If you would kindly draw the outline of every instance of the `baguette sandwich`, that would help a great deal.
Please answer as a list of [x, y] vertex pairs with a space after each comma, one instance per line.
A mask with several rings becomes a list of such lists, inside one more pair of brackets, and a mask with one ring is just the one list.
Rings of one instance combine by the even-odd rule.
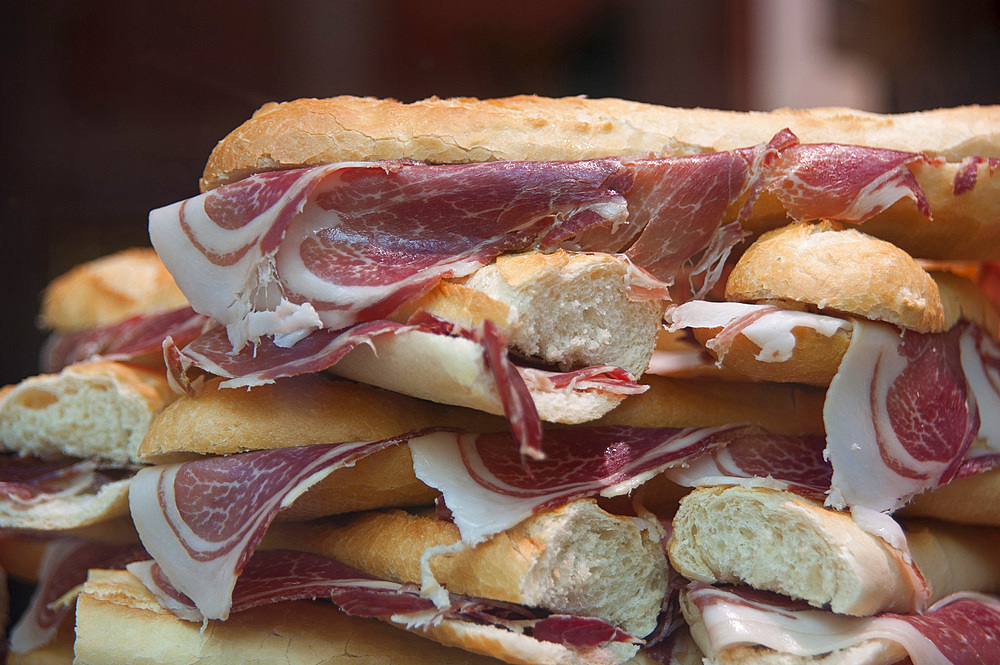
[[[965, 529], [933, 531], [932, 543], [951, 543], [935, 561], [982, 561], [975, 575], [944, 576], [888, 512], [958, 476], [980, 479], [992, 460], [985, 392], [972, 390], [966, 376], [985, 366], [997, 330], [970, 309], [913, 333], [971, 340], [979, 362], [938, 362], [953, 396], [930, 421], [948, 420], [958, 440], [889, 491], [861, 465], [823, 456], [837, 435], [836, 391], [852, 353], [833, 354], [835, 370], [829, 380], [803, 374], [703, 377], [645, 376], [665, 307], [671, 327], [690, 329], [672, 303], [709, 297], [749, 240], [797, 220], [823, 232], [850, 228], [910, 260], [977, 261], [998, 258], [998, 109], [973, 107], [884, 117], [836, 109], [755, 114], [669, 109], [620, 101], [520, 97], [501, 100], [429, 100], [412, 104], [351, 97], [267, 105], [217, 146], [203, 174], [201, 195], [150, 213], [151, 242], [192, 308], [198, 334], [160, 334], [168, 378], [182, 396], [158, 414], [138, 450], [145, 467], [130, 483], [130, 512], [150, 560], [134, 562], [127, 572], [92, 572], [77, 606], [77, 658], [84, 662], [121, 662], [123, 653], [105, 644], [110, 633], [152, 630], [208, 662], [226, 662], [229, 646], [265, 631], [302, 634], [312, 647], [311, 620], [335, 606], [474, 653], [516, 663], [700, 662], [779, 662], [844, 657], [842, 644], [828, 636], [809, 652], [786, 648], [787, 627], [774, 628], [775, 640], [719, 639], [698, 599], [725, 583], [804, 598], [826, 615], [914, 615], [948, 594], [995, 591], [995, 570]], [[769, 568], [771, 581], [735, 570], [775, 556], [746, 534], [807, 530], [786, 544], [809, 542], [820, 566], [841, 569], [842, 596], [815, 590], [792, 573], [794, 556]], [[706, 546], [683, 534], [710, 528], [686, 519], [718, 483], [754, 496], [783, 496]], [[860, 331], [899, 323], [860, 324], [837, 307], [833, 322], [811, 323], [857, 347]], [[896, 577], [878, 595], [850, 575], [876, 558]], [[996, 630], [990, 596], [969, 596], [945, 613], [988, 618], [984, 630]], [[889, 663], [921, 656], [909, 646], [877, 640], [859, 647]], [[317, 643], [321, 662], [350, 651], [337, 633]], [[716, 513], [756, 504], [731, 489]], [[782, 304], [801, 299], [771, 295], [745, 298]], [[851, 442], [871, 451], [880, 432]], [[786, 261], [766, 249], [763, 266]], [[154, 641], [136, 652], [156, 660]], [[686, 622], [699, 647], [684, 641]], [[698, 486], [677, 508], [676, 497]]]

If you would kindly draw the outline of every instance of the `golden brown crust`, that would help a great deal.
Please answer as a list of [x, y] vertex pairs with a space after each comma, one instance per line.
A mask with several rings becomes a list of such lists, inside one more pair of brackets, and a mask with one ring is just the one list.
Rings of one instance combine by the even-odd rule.
[[874, 238], [852, 228], [839, 229], [829, 222], [797, 223], [765, 234], [749, 247], [733, 269], [726, 284], [726, 300], [747, 302], [804, 305], [822, 312], [850, 314], [870, 319], [884, 321], [921, 332], [941, 332], [944, 328], [944, 312], [939, 291], [933, 279], [907, 254], [894, 245]]
[[899, 511], [899, 515], [910, 517], [926, 517], [964, 524], [1000, 526], [1000, 468], [952, 481], [946, 485], [928, 491], [915, 497]]
[[425, 402], [394, 393], [347, 381], [332, 380], [322, 373], [281, 379], [273, 384], [238, 390], [218, 388], [219, 380], [209, 382], [199, 397], [182, 397], [161, 413], [151, 426], [139, 450], [144, 461], [160, 462], [182, 454], [220, 454], [322, 443], [379, 440], [430, 427], [449, 426], [488, 431], [505, 429], [505, 421], [473, 411]]
[[[767, 362], [756, 359], [762, 348], [742, 334], [736, 337], [727, 349], [722, 362], [724, 367], [735, 371], [743, 376], [766, 381], [788, 383], [797, 383], [815, 386], [827, 386], [836, 374], [851, 341], [852, 330], [839, 329], [831, 336], [825, 335], [813, 328], [797, 327], [791, 331], [795, 338], [795, 346], [789, 359], [782, 362]], [[721, 328], [693, 330], [695, 338], [704, 345], [720, 332]], [[710, 353], [717, 354], [706, 346]]]
[[644, 427], [707, 427], [743, 422], [759, 425], [772, 432], [782, 434], [821, 434], [825, 432], [822, 415], [825, 391], [810, 386], [767, 383], [753, 383], [707, 378], [676, 378], [647, 375], [642, 382], [651, 386], [647, 392], [630, 398], [594, 424], [623, 424]]
[[60, 332], [71, 332], [83, 329], [111, 325], [138, 314], [176, 309], [187, 305], [187, 301], [154, 251], [149, 248], [132, 248], [79, 265], [51, 282], [44, 292], [41, 317], [47, 327]]
[[891, 116], [837, 108], [798, 110], [781, 109], [770, 113], [739, 113], [701, 109], [676, 109], [614, 99], [546, 98], [526, 95], [501, 99], [433, 98], [408, 104], [389, 99], [346, 97], [299, 100], [262, 106], [253, 117], [220, 142], [211, 155], [202, 180], [202, 190], [244, 178], [254, 172], [345, 161], [406, 158], [439, 163], [462, 163], [496, 160], [559, 160], [614, 156], [662, 155], [727, 150], [766, 142], [782, 129], [789, 128], [804, 142], [834, 142], [883, 147], [947, 157], [955, 162], [967, 155], [1000, 156], [1000, 107], [965, 107]]
[[[966, 168], [960, 162], [967, 156], [1000, 157], [1000, 106], [970, 106], [894, 115], [880, 115], [842, 108], [782, 109], [767, 113], [668, 108], [614, 99], [517, 97], [498, 99], [429, 99], [410, 104], [370, 98], [340, 97], [325, 100], [307, 99], [265, 106], [218, 144], [207, 164], [201, 184], [203, 191], [264, 171], [343, 161], [405, 158], [440, 163], [463, 163], [496, 160], [566, 160], [613, 156], [675, 155], [736, 149], [768, 142], [778, 132], [788, 127], [805, 143], [829, 142], [871, 146], [921, 153], [949, 161], [915, 161], [909, 166], [932, 208], [933, 220], [926, 218], [910, 198], [902, 200], [863, 224], [866, 232], [902, 247], [915, 257], [942, 259], [988, 259], [1000, 253], [1000, 181], [985, 162], [978, 165], [976, 186], [961, 195], [954, 195], [956, 176]], [[766, 192], [757, 202], [743, 227], [755, 234], [787, 224], [787, 213], [775, 196]], [[742, 200], [731, 209], [728, 219], [736, 219]]]
[[[800, 326], [792, 329], [796, 342], [790, 358], [782, 362], [769, 362], [756, 359], [762, 348], [743, 334], [734, 337], [728, 346], [722, 361], [723, 367], [744, 376], [759, 380], [798, 383], [826, 387], [837, 372], [853, 334], [852, 328], [839, 329], [831, 336], [824, 335], [815, 328]], [[941, 298], [944, 328], [949, 329], [962, 320], [972, 322], [996, 338], [998, 327], [998, 316], [995, 308], [979, 287], [965, 275], [945, 270], [934, 270], [928, 273], [936, 284]], [[719, 355], [707, 345], [722, 328], [694, 328], [693, 335], [714, 357]]]

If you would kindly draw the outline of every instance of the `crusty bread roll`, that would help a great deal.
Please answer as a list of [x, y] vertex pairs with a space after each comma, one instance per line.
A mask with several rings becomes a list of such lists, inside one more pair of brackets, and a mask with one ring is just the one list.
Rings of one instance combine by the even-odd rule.
[[[639, 637], [654, 630], [667, 583], [667, 564], [656, 534], [648, 530], [649, 525], [633, 518], [614, 516], [600, 509], [593, 500], [579, 500], [533, 516], [514, 527], [473, 548], [454, 555], [432, 557], [431, 568], [435, 578], [452, 592], [544, 608], [557, 613], [597, 616]], [[399, 582], [421, 583], [420, 560], [425, 548], [453, 544], [461, 539], [455, 524], [398, 510], [365, 514], [341, 527], [316, 522], [308, 527], [277, 525], [267, 537], [282, 546], [324, 554], [376, 576]]]
[[80, 265], [52, 281], [44, 291], [41, 318], [46, 327], [62, 332], [71, 332], [89, 328], [112, 325], [137, 314], [171, 310], [187, 306], [187, 301], [152, 248], [134, 248], [103, 257]]
[[826, 313], [847, 314], [889, 323], [920, 332], [941, 332], [944, 328], [944, 312], [939, 291], [934, 281], [914, 259], [894, 245], [867, 235], [853, 228], [839, 228], [828, 222], [794, 224], [766, 233], [750, 246], [731, 271], [726, 286], [726, 300], [775, 304], [794, 308], [804, 306]]
[[611, 365], [623, 368], [638, 377], [646, 370], [661, 324], [664, 302], [655, 300], [636, 301], [629, 298], [629, 284], [633, 269], [623, 258], [607, 254], [555, 252], [550, 254], [532, 253], [502, 256], [463, 280], [465, 286], [505, 304], [508, 308], [506, 331], [510, 348], [518, 356], [558, 367], [563, 370], [594, 365]]
[[169, 387], [163, 371], [126, 363], [99, 360], [65, 367], [60, 373], [31, 377], [0, 391], [0, 446], [20, 454], [49, 458], [68, 456], [106, 460], [121, 466], [136, 462], [140, 443], [154, 416], [176, 397]]
[[769, 113], [745, 113], [700, 109], [678, 109], [613, 99], [562, 98], [552, 99], [525, 95], [503, 99], [433, 98], [409, 104], [387, 99], [340, 97], [267, 104], [216, 146], [202, 176], [203, 191], [259, 171], [299, 167], [338, 161], [410, 159], [440, 163], [460, 163], [496, 160], [555, 160], [618, 156], [685, 154], [747, 147], [767, 141], [784, 128], [791, 128], [803, 142], [835, 142], [921, 152], [959, 162], [964, 155], [1000, 156], [1000, 108], [974, 106], [888, 116], [842, 108], [782, 109]]
[[[847, 314], [891, 323], [923, 332], [948, 330], [960, 321], [971, 321], [995, 338], [998, 331], [998, 315], [994, 305], [968, 276], [942, 269], [925, 271], [919, 264], [892, 246], [852, 229], [837, 229], [829, 223], [817, 224], [796, 224], [765, 234], [748, 249], [735, 266], [726, 285], [727, 299], [772, 304], [791, 309], [806, 308], [837, 316]], [[761, 347], [744, 335], [736, 335], [727, 346], [721, 362], [726, 368], [755, 379], [826, 386], [836, 374], [853, 335], [849, 325], [828, 335], [806, 325], [791, 329], [796, 342], [791, 357], [778, 363], [758, 359]], [[692, 333], [718, 359], [719, 353], [708, 345], [721, 328], [695, 328]]]
[[[685, 577], [703, 582], [740, 583], [802, 599], [818, 607], [828, 607], [836, 613], [863, 616], [885, 611], [908, 613], [918, 610], [921, 595], [902, 553], [887, 545], [884, 540], [860, 528], [848, 513], [834, 511], [791, 493], [759, 488], [734, 486], [699, 488], [681, 500], [669, 546], [670, 563]], [[932, 602], [958, 590], [991, 591], [1000, 588], [1000, 571], [995, 563], [995, 554], [1000, 546], [1000, 530], [921, 523], [907, 536], [911, 554], [929, 588]]]
[[219, 378], [208, 382], [198, 397], [182, 396], [163, 410], [149, 427], [139, 449], [140, 458], [147, 463], [166, 463], [208, 454], [214, 455], [324, 443], [355, 441], [376, 441], [431, 427], [453, 427], [481, 431], [499, 431], [507, 429], [505, 420], [474, 411], [423, 401], [367, 385], [336, 379], [323, 374], [310, 374], [280, 379], [272, 384], [237, 390], [219, 389]]
[[[509, 427], [503, 419], [466, 409], [426, 402], [369, 386], [315, 374], [281, 379], [274, 383], [245, 390], [218, 389], [219, 380], [212, 380], [198, 397], [182, 396], [155, 419], [141, 445], [140, 456], [147, 463], [165, 463], [184, 460], [207, 454], [218, 455], [321, 443], [381, 440], [432, 427], [452, 427], [477, 431], [503, 431]], [[336, 470], [311, 488], [278, 516], [284, 520], [305, 520], [328, 515], [389, 506], [415, 506], [431, 504], [438, 493], [415, 478], [408, 446], [393, 446], [357, 461], [353, 466]]]
[[211, 622], [207, 626], [178, 619], [158, 605], [146, 588], [126, 571], [92, 571], [77, 602], [75, 660], [80, 665], [165, 665], [197, 662], [202, 665], [277, 662], [293, 665], [317, 665], [321, 663], [340, 663], [389, 665], [402, 662], [441, 665], [491, 665], [501, 661], [459, 649], [447, 648], [397, 629], [378, 621], [347, 616], [330, 603], [302, 601], [286, 602], [254, 609], [235, 615], [227, 622]]

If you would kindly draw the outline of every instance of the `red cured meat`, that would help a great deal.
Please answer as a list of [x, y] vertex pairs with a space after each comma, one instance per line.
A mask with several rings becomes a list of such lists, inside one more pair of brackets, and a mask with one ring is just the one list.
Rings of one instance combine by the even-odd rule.
[[199, 336], [207, 326], [209, 318], [195, 313], [190, 307], [154, 314], [137, 315], [118, 324], [74, 333], [52, 335], [43, 350], [41, 364], [43, 372], [57, 372], [68, 365], [97, 357], [113, 360], [130, 360], [143, 356], [160, 353], [163, 340], [170, 336], [176, 344], [183, 345]]

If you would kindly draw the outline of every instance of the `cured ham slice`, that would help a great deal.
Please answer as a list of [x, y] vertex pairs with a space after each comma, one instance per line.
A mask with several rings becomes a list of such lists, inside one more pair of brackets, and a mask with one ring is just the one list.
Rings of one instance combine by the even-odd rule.
[[57, 498], [74, 496], [87, 491], [94, 491], [103, 485], [114, 481], [113, 477], [100, 471], [98, 463], [94, 460], [65, 460], [51, 461], [28, 457], [18, 457], [2, 456], [0, 460], [0, 501], [6, 501], [26, 508], [41, 502]]
[[466, 434], [440, 433], [409, 440], [415, 474], [421, 481], [441, 491], [464, 542], [474, 544], [515, 525], [535, 512], [561, 505], [573, 499], [596, 495], [615, 496], [627, 493], [656, 474], [756, 430], [748, 427], [734, 425], [717, 428], [687, 429], [612, 426], [546, 431], [546, 459], [523, 462], [508, 434]]
[[936, 603], [924, 614], [905, 615], [888, 613], [869, 617], [850, 617], [816, 609], [764, 592], [717, 588], [694, 582], [686, 592], [688, 604], [695, 606], [705, 630], [709, 648], [705, 653], [710, 657], [726, 649], [760, 645], [782, 653], [800, 656], [814, 656], [861, 645], [873, 641], [888, 643], [900, 659], [908, 656], [914, 665], [983, 665], [1000, 661], [1000, 601], [996, 597], [969, 593], [955, 594]]
[[133, 479], [129, 498], [134, 523], [144, 545], [174, 586], [191, 599], [205, 618], [224, 619], [229, 615], [233, 586], [275, 515], [309, 488], [334, 470], [351, 464], [357, 459], [405, 440], [395, 438], [379, 441], [321, 445], [250, 452], [231, 456], [142, 469]]
[[226, 325], [234, 350], [266, 334], [292, 335], [320, 327], [341, 329], [359, 321], [383, 318], [411, 298], [427, 291], [441, 278], [466, 275], [503, 252], [550, 246], [594, 224], [623, 224], [627, 213], [621, 192], [630, 188], [629, 175], [613, 159], [559, 164], [512, 162], [436, 166], [397, 162], [332, 164], [308, 169], [261, 174], [150, 213], [150, 236], [156, 249], [194, 307]]
[[[354, 616], [387, 618], [400, 625], [419, 626], [444, 619], [514, 627], [541, 641], [555, 642], [574, 648], [587, 648], [611, 642], [639, 643], [636, 638], [600, 619], [565, 615], [550, 615], [517, 605], [451, 594], [447, 608], [439, 608], [430, 600], [421, 596], [416, 586], [381, 580], [337, 561], [316, 554], [287, 550], [270, 550], [256, 553], [250, 560], [234, 589], [232, 612], [236, 613], [260, 606], [288, 600], [328, 598], [346, 613]], [[178, 617], [193, 621], [203, 620], [194, 604], [169, 583], [153, 561], [145, 561], [128, 567], [154, 594], [162, 606], [172, 609]]]
[[74, 333], [56, 334], [48, 341], [42, 354], [41, 365], [44, 372], [57, 372], [67, 365], [98, 357], [114, 360], [130, 360], [160, 352], [164, 340], [169, 337], [177, 344], [183, 345], [199, 336], [209, 323], [207, 317], [196, 313], [190, 307], [172, 311], [147, 315], [138, 315], [115, 325]]
[[[427, 291], [441, 278], [466, 275], [503, 252], [564, 245], [583, 250], [622, 252], [661, 281], [671, 283], [680, 267], [703, 252], [698, 271], [716, 276], [724, 256], [741, 235], [725, 218], [728, 209], [746, 194], [745, 214], [760, 191], [774, 191], [797, 219], [833, 218], [861, 223], [903, 196], [916, 199], [927, 215], [926, 201], [906, 166], [920, 155], [834, 144], [802, 145], [786, 130], [765, 146], [707, 155], [628, 161], [605, 159], [575, 162], [497, 162], [455, 165], [431, 165], [399, 162], [347, 163], [260, 174], [150, 213], [150, 236], [157, 251], [196, 310], [224, 324], [235, 350], [264, 336], [273, 336], [279, 345], [290, 346], [316, 328], [342, 329], [357, 322], [383, 318], [408, 300]], [[711, 276], [697, 290], [701, 294], [711, 287]]]
[[823, 412], [827, 433], [827, 455], [833, 467], [832, 489], [827, 503], [837, 508], [851, 507], [880, 512], [894, 511], [915, 494], [953, 479], [980, 426], [974, 401], [970, 401], [960, 359], [960, 328], [941, 335], [922, 335], [880, 324], [856, 321], [850, 346], [829, 389]]
[[777, 435], [762, 432], [746, 435], [723, 447], [715, 448], [684, 465], [665, 470], [664, 475], [677, 484], [690, 487], [724, 484], [746, 484], [750, 481], [776, 489], [788, 490], [818, 501], [823, 501], [831, 485], [832, 468], [824, 458], [825, 440], [822, 436], [803, 436]]
[[[721, 358], [737, 336], [744, 335], [762, 349], [756, 358], [765, 362], [781, 362], [790, 358], [795, 346], [794, 327], [808, 327], [828, 336], [841, 329], [852, 331], [850, 345], [828, 390], [824, 406], [824, 421], [827, 434], [825, 456], [834, 470], [827, 505], [855, 510], [856, 516], [867, 515], [866, 524], [878, 521], [877, 514], [896, 510], [914, 495], [950, 481], [960, 470], [970, 474], [976, 467], [966, 462], [966, 457], [995, 453], [1000, 429], [1000, 346], [972, 324], [962, 324], [943, 334], [924, 334], [901, 330], [884, 324], [783, 310], [771, 306], [693, 301], [670, 309], [666, 316], [670, 331], [686, 328], [722, 328], [708, 344]], [[744, 477], [735, 448], [701, 460], [688, 471], [674, 473], [687, 484], [716, 475], [732, 479]], [[781, 462], [771, 475], [783, 480]], [[969, 449], [976, 437], [985, 448]], [[814, 463], [802, 458], [807, 468], [817, 468]], [[769, 475], [758, 468], [755, 475]]]
[[[13, 653], [26, 653], [49, 643], [55, 636], [63, 620], [74, 612], [72, 600], [62, 598], [85, 581], [89, 568], [119, 569], [134, 561], [149, 558], [141, 547], [102, 544], [75, 537], [64, 536], [50, 538], [39, 565], [39, 582], [26, 610], [10, 632], [10, 648]], [[5, 538], [24, 538], [33, 536], [14, 533], [0, 534], [0, 546]]]

